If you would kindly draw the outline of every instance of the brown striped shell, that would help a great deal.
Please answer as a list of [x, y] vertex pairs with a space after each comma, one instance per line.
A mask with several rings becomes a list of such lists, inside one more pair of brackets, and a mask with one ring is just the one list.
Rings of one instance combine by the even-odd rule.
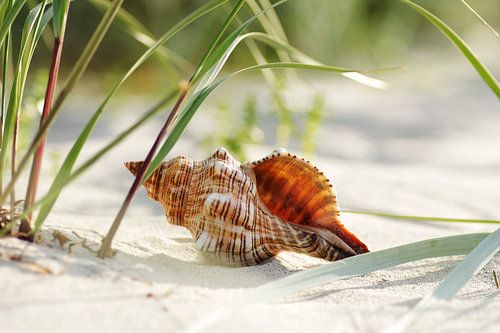
[[[306, 254], [332, 261], [367, 252], [367, 247], [340, 223], [338, 206], [334, 189], [326, 177], [308, 162], [283, 150], [277, 151], [259, 161], [243, 164], [234, 159], [225, 149], [219, 148], [208, 160], [194, 161], [182, 155], [161, 164], [145, 183], [148, 195], [161, 203], [169, 222], [189, 229], [199, 250], [213, 258], [228, 263], [244, 265], [253, 265], [274, 256], [281, 251], [292, 251]], [[143, 162], [127, 162], [126, 167], [135, 175]]]

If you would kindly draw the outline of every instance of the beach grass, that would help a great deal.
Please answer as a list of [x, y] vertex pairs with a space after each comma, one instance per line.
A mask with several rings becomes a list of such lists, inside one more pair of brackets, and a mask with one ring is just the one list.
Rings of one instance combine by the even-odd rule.
[[[104, 13], [57, 95], [58, 74], [64, 49], [64, 38], [71, 5], [69, 0], [40, 1], [23, 16], [26, 0], [5, 0], [0, 5], [0, 43], [2, 63], [1, 124], [0, 139], [1, 235], [17, 235], [24, 239], [33, 240], [33, 236], [43, 225], [64, 188], [98, 162], [101, 158], [149, 120], [167, 107], [169, 111], [161, 129], [144, 158], [144, 164], [131, 185], [98, 253], [99, 258], [110, 257], [113, 239], [138, 189], [169, 154], [195, 115], [202, 107], [209, 96], [224, 83], [236, 76], [255, 71], [261, 72], [271, 87], [277, 83], [276, 71], [286, 72], [284, 76], [295, 76], [297, 71], [317, 71], [339, 75], [374, 88], [386, 88], [385, 82], [372, 76], [395, 68], [370, 69], [348, 68], [326, 64], [291, 46], [275, 9], [285, 5], [287, 1], [245, 1], [211, 0], [193, 11], [157, 38], [133, 15], [122, 8], [123, 0], [91, 0]], [[320, 284], [427, 258], [457, 255], [468, 255], [449, 275], [433, 294], [421, 301], [403, 319], [387, 330], [402, 332], [417, 319], [421, 310], [437, 299], [450, 299], [499, 251], [499, 230], [491, 234], [462, 235], [427, 240], [357, 256], [291, 275], [258, 288], [228, 307], [209, 315], [205, 320], [195, 324], [190, 331], [199, 331], [220, 320], [240, 306], [267, 301]], [[38, 198], [37, 190], [47, 133], [63, 108], [63, 102], [78, 84], [114, 22], [120, 23], [124, 34], [139, 42], [146, 48], [108, 92], [74, 141], [47, 193]], [[97, 152], [77, 167], [78, 160], [90, 136], [112, 99], [133, 74], [153, 56], [174, 73], [175, 87], [164, 92], [154, 105]], [[44, 33], [52, 36], [52, 46], [43, 111], [39, 120], [40, 127], [32, 135], [28, 148], [22, 151], [18, 147], [20, 118], [31, 66], [37, 50], [37, 45]], [[187, 27], [223, 6], [228, 11], [226, 16], [195, 66], [165, 45]], [[500, 98], [500, 87], [495, 77], [461, 37], [448, 25], [432, 12], [410, 0], [399, 1], [427, 20], [459, 50], [493, 94]], [[345, 213], [372, 215], [387, 218], [423, 221], [481, 223], [500, 223], [494, 219], [470, 219], [404, 215], [356, 210], [352, 210]], [[221, 74], [228, 60], [242, 43], [247, 44], [255, 61], [255, 65], [250, 65]], [[15, 186], [31, 162], [31, 170], [24, 200], [19, 201]], [[18, 51], [13, 53], [12, 32], [15, 20], [24, 21]], [[268, 59], [262, 49], [263, 45], [275, 52], [277, 60]], [[284, 123], [291, 117], [285, 104], [281, 104], [282, 119]], [[275, 95], [279, 105], [282, 97], [278, 91]], [[248, 5], [250, 15], [241, 15]], [[471, 11], [482, 19], [467, 3], [463, 1]]]

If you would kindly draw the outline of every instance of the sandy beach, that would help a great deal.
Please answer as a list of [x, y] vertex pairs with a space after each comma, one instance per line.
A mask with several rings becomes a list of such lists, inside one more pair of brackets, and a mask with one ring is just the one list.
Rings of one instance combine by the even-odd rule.
[[[0, 299], [0, 332], [182, 332], [214, 310], [257, 286], [327, 262], [294, 253], [285, 253], [259, 266], [234, 268], [217, 265], [198, 255], [188, 230], [168, 224], [158, 203], [149, 200], [143, 189], [139, 192], [114, 241], [115, 257], [103, 261], [94, 255], [133, 179], [123, 165], [124, 160], [142, 160], [164, 115], [143, 128], [86, 174], [65, 190], [42, 230], [41, 244], [28, 244], [16, 239], [0, 239], [0, 285], [4, 286]], [[318, 135], [318, 153], [309, 159], [330, 178], [337, 188], [341, 208], [390, 212], [397, 214], [467, 218], [496, 219], [500, 218], [500, 141], [498, 99], [477, 80], [466, 86], [451, 87], [448, 97], [424, 87], [411, 91], [403, 85], [386, 92], [375, 91], [340, 80], [333, 87], [318, 80], [316, 89], [325, 93], [327, 114]], [[207, 331], [213, 332], [379, 332], [394, 323], [422, 298], [430, 293], [463, 257], [446, 257], [417, 262], [323, 285], [270, 303], [248, 306]], [[453, 301], [438, 303], [410, 328], [410, 332], [498, 332], [500, 328], [500, 297], [493, 280], [492, 271], [500, 272], [500, 258], [498, 254], [466, 286]], [[498, 225], [406, 221], [345, 213], [341, 221], [374, 251], [429, 238], [468, 233], [494, 231]], [[214, 107], [210, 103], [196, 117], [170, 156], [184, 154], [196, 159], [205, 158], [210, 153], [199, 148], [200, 139], [214, 127]], [[148, 105], [147, 100], [112, 106], [122, 109], [124, 116], [110, 115], [97, 129], [82, 160], [107, 141]], [[64, 151], [68, 149], [76, 117], [87, 118], [87, 105], [62, 118], [55, 128], [68, 132], [49, 138], [51, 147]], [[271, 137], [249, 150], [249, 157], [259, 159], [274, 149]], [[227, 85], [214, 99], [229, 94], [233, 88]], [[264, 110], [268, 101], [265, 95], [258, 95]], [[47, 176], [41, 184], [47, 190], [51, 180]], [[45, 170], [50, 173], [50, 164], [45, 162]], [[298, 153], [292, 141], [291, 151]]]

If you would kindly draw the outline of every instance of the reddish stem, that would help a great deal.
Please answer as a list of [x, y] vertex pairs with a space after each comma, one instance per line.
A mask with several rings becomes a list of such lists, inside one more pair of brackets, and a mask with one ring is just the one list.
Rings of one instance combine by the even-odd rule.
[[[40, 128], [46, 120], [52, 108], [52, 103], [59, 71], [63, 47], [64, 40], [65, 26], [63, 26], [59, 36], [54, 39], [52, 58], [48, 79], [42, 114], [40, 120]], [[41, 139], [37, 149], [35, 153], [31, 170], [27, 189], [24, 207], [25, 210], [35, 201], [40, 174], [44, 150], [46, 142], [46, 134]], [[21, 222], [21, 226], [20, 231], [28, 234], [31, 230], [30, 220], [31, 222], [31, 213], [29, 216]], [[69, 1], [65, 15], [67, 16], [69, 8]]]
[[143, 178], [161, 142], [167, 133], [169, 128], [189, 90], [189, 84], [185, 84], [180, 87], [181, 91], [180, 96], [170, 112], [168, 117], [155, 140], [142, 165], [139, 169], [135, 179], [125, 199], [106, 236], [103, 240], [98, 255], [100, 258], [109, 257], [111, 254], [111, 243], [124, 216], [136, 192], [140, 186]]

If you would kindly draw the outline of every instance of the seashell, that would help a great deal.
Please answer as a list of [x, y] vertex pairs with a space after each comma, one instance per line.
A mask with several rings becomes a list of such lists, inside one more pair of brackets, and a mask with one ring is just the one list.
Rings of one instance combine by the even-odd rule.
[[[281, 149], [258, 161], [242, 164], [235, 159], [223, 148], [219, 148], [211, 157], [202, 161], [194, 161], [184, 156], [179, 156], [161, 164], [144, 184], [150, 197], [161, 203], [168, 220], [172, 224], [186, 227], [193, 235], [195, 247], [211, 258], [228, 263], [243, 265], [257, 264], [283, 251], [292, 251], [332, 261], [367, 252], [368, 248], [342, 225], [339, 219], [339, 209], [334, 188], [320, 171], [308, 162]], [[126, 166], [135, 176], [143, 162], [126, 162]]]

